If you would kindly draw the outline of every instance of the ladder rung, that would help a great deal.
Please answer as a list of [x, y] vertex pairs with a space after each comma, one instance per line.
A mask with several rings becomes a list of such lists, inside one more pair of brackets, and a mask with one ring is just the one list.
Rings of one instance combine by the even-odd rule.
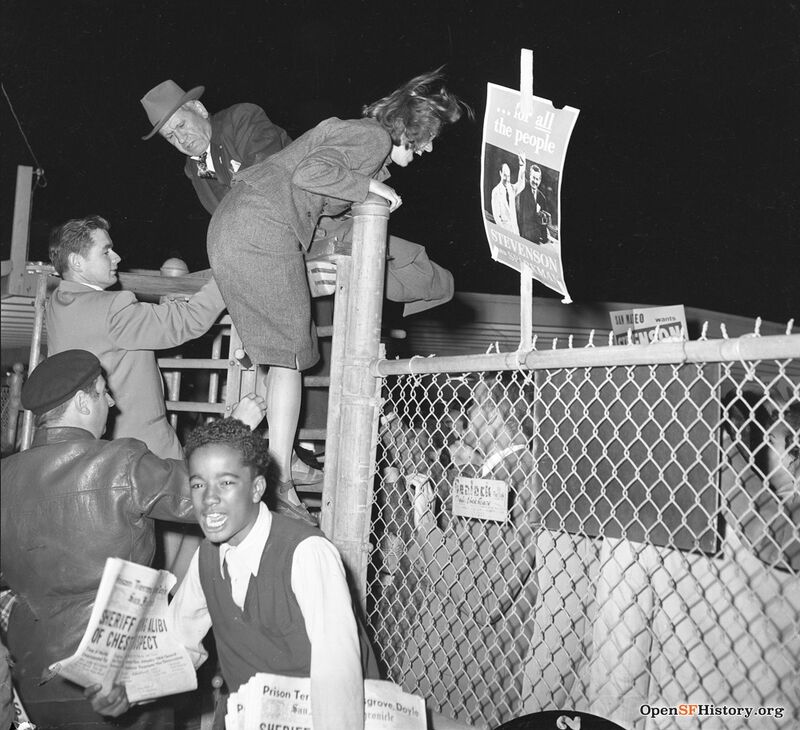
[[214, 403], [187, 401], [166, 401], [167, 410], [175, 412], [210, 413], [218, 413], [222, 414], [226, 413], [226, 407], [225, 403]]
[[[323, 488], [323, 482], [311, 485], [295, 485], [296, 492], [303, 494], [308, 494], [321, 495]], [[322, 506], [313, 498], [309, 500], [304, 500], [307, 506]]]
[[[214, 359], [191, 359], [169, 358], [161, 358], [157, 360], [159, 367], [168, 371], [175, 370], [185, 370], [189, 369], [198, 370], [204, 370], [208, 369], [219, 370], [226, 370], [229, 365], [228, 360]], [[330, 386], [330, 376], [303, 376], [303, 383], [306, 387], [315, 388], [325, 388]]]
[[[222, 414], [226, 413], [226, 405], [223, 403], [210, 403], [187, 401], [166, 401], [167, 410], [175, 412], [210, 413], [217, 413]], [[325, 441], [326, 437], [326, 429], [323, 428], [311, 429], [300, 429], [298, 435], [300, 440], [317, 441]]]
[[229, 364], [229, 359], [216, 359], [212, 358], [204, 359], [158, 358], [158, 367], [170, 370], [195, 369], [216, 369], [223, 370], [228, 368]]
[[325, 441], [326, 437], [326, 428], [310, 429], [305, 429], [301, 428], [298, 434], [299, 440], [304, 441], [304, 440], [313, 441]]

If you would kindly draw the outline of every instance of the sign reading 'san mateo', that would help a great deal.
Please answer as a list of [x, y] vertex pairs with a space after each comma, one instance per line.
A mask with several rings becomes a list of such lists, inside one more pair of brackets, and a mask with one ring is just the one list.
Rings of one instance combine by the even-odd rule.
[[674, 341], [681, 341], [687, 339], [686, 317], [683, 305], [641, 308], [613, 311], [609, 313], [611, 321], [615, 344], [650, 344], [655, 342]]

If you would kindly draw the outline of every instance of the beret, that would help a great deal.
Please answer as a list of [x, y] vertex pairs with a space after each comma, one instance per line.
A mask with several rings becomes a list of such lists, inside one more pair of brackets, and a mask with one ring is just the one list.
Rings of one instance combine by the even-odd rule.
[[100, 362], [94, 354], [84, 350], [73, 349], [61, 352], [42, 361], [32, 372], [23, 386], [21, 393], [21, 402], [24, 408], [38, 415], [44, 414], [69, 400], [77, 392], [84, 389], [100, 375], [102, 371]]

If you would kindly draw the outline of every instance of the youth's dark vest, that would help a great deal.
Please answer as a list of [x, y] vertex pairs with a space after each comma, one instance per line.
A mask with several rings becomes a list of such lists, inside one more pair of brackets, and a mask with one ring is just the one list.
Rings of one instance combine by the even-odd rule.
[[271, 530], [263, 552], [257, 577], [250, 580], [243, 611], [233, 602], [230, 579], [220, 574], [219, 547], [206, 540], [201, 544], [199, 555], [199, 574], [211, 619], [222, 672], [230, 692], [236, 691], [258, 671], [297, 677], [309, 677], [311, 649], [302, 614], [291, 586], [291, 571], [294, 552], [298, 544], [308, 537], [323, 535], [319, 530], [292, 519], [273, 513]]

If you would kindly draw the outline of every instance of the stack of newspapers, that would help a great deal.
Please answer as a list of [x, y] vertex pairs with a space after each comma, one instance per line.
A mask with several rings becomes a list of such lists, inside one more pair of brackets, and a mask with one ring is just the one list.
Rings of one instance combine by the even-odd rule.
[[[286, 727], [313, 730], [310, 696], [310, 679], [288, 677], [263, 673], [258, 673], [228, 697], [225, 730], [257, 730]], [[425, 705], [422, 698], [405, 692], [393, 682], [374, 680], [364, 680], [365, 708], [365, 730], [424, 730], [427, 726]]]

